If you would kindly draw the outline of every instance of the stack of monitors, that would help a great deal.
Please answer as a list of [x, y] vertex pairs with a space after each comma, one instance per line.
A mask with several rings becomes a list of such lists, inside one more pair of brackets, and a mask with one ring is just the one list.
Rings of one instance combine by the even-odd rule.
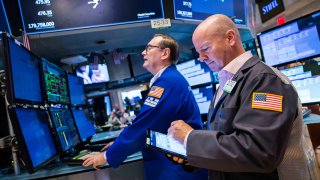
[[75, 106], [80, 105], [85, 105], [86, 103], [86, 99], [84, 89], [84, 84], [82, 78], [80, 78], [74, 75], [68, 74], [68, 83], [70, 95], [70, 103]]
[[67, 81], [67, 74], [64, 70], [52, 63], [44, 59], [42, 59], [41, 64], [41, 71], [43, 79], [44, 88], [45, 92], [46, 100], [48, 103], [59, 104], [68, 104], [70, 103], [69, 96], [69, 91]]
[[10, 114], [12, 125], [18, 141], [19, 147], [21, 151], [24, 164], [29, 173], [33, 173], [34, 172], [58, 156], [58, 151], [55, 145], [54, 139], [50, 130], [49, 122], [45, 111], [37, 109], [27, 109], [16, 107], [15, 108], [11, 108], [9, 112]]
[[192, 86], [204, 84], [208, 84], [214, 82], [214, 78], [208, 66], [204, 63], [194, 59], [176, 65], [178, 71], [185, 77], [191, 87]]
[[91, 120], [89, 119], [84, 110], [77, 109], [73, 109], [72, 111], [73, 117], [75, 121], [75, 124], [78, 130], [80, 137], [83, 143], [84, 142], [85, 142], [96, 133], [95, 128]]
[[64, 152], [66, 152], [80, 143], [80, 138], [77, 131], [71, 112], [69, 108], [61, 108], [49, 107], [49, 112], [56, 136], [58, 139], [60, 145], [60, 149]]
[[5, 33], [2, 34], [5, 51], [4, 53], [6, 62], [6, 73], [8, 85], [8, 99], [10, 103], [23, 103], [36, 104], [43, 103], [43, 99], [42, 92], [39, 67], [39, 58], [25, 48], [18, 42]]
[[319, 56], [320, 54], [320, 10], [315, 12], [307, 15], [282, 25], [266, 31], [262, 32], [257, 35], [263, 60], [265, 61], [265, 63], [271, 66], [278, 66], [293, 62], [295, 61], [299, 61]]
[[192, 91], [195, 97], [196, 101], [198, 104], [200, 112], [200, 114], [207, 114], [209, 110], [209, 107], [214, 95], [215, 89], [212, 84], [207, 86], [203, 86], [198, 88], [193, 88]]

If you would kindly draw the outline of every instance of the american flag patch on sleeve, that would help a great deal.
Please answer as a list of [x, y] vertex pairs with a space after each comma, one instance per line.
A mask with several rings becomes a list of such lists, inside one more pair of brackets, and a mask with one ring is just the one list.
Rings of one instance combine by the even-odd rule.
[[283, 96], [277, 95], [276, 94], [262, 93], [254, 92], [252, 96], [252, 108], [259, 109], [270, 110], [275, 111], [282, 112], [282, 104]]
[[151, 88], [151, 89], [148, 95], [149, 96], [151, 96], [159, 99], [159, 97], [160, 99], [164, 91], [164, 88], [158, 87], [159, 86], [154, 86], [152, 87]]

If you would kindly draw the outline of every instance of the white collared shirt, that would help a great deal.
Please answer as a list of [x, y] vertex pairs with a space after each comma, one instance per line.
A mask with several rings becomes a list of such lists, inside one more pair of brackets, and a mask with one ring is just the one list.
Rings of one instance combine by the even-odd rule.
[[162, 69], [155, 75], [153, 77], [150, 81], [149, 87], [152, 87], [153, 83], [159, 78], [166, 68], [170, 66], [169, 64], [168, 66], [167, 66]]

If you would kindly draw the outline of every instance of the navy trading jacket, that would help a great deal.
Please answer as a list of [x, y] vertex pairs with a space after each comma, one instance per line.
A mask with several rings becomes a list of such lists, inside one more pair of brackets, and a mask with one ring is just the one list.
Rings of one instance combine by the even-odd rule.
[[115, 141], [113, 145], [107, 150], [106, 155], [108, 163], [113, 167], [117, 167], [130, 155], [141, 150], [143, 156], [145, 172], [145, 179], [179, 179], [183, 180], [192, 179], [207, 179], [207, 170], [199, 169], [191, 173], [184, 171], [181, 165], [174, 163], [167, 159], [164, 153], [148, 149], [145, 148], [146, 138], [146, 133], [147, 129], [151, 129], [166, 134], [169, 127], [172, 121], [180, 119], [184, 120], [195, 129], [202, 129], [202, 124], [201, 117], [197, 103], [187, 81], [185, 79], [177, 70], [175, 65], [171, 65], [166, 68], [159, 78], [154, 82], [142, 108], [141, 111], [131, 125], [124, 129]]
[[[300, 106], [297, 93], [291, 83], [278, 71], [265, 65], [258, 57], [254, 56], [247, 61], [233, 77], [232, 79], [236, 84], [230, 93], [224, 92], [214, 108], [210, 108], [208, 115], [209, 131], [193, 131], [189, 134], [187, 142], [187, 155], [189, 163], [192, 165], [209, 169], [209, 179], [220, 180], [265, 180], [278, 179], [279, 171], [279, 167], [283, 168], [283, 159], [291, 155], [285, 152], [293, 148], [293, 152], [301, 153], [295, 145], [302, 144], [299, 142], [301, 135], [302, 119], [301, 115], [298, 115]], [[292, 143], [292, 137], [296, 137], [295, 139], [296, 143]], [[294, 154], [299, 158], [304, 156]], [[291, 129], [301, 129], [297, 131]]]

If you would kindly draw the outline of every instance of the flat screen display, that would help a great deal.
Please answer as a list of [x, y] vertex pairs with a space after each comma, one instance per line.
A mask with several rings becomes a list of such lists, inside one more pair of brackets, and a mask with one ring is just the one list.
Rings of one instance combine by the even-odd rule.
[[84, 89], [84, 84], [82, 78], [80, 78], [76, 76], [69, 74], [68, 75], [68, 81], [70, 96], [70, 100], [71, 104], [76, 105], [85, 105], [86, 103], [86, 99]]
[[59, 31], [95, 27], [136, 22], [147, 21], [154, 19], [164, 18], [164, 15], [161, 0], [155, 0], [151, 1], [143, 0], [137, 0], [133, 1], [129, 0], [79, 0], [75, 1], [55, 0], [35, 0], [31, 1], [25, 0], [19, 0], [19, 4], [24, 28], [27, 33], [32, 34]]
[[50, 107], [50, 111], [52, 123], [53, 124], [61, 147], [63, 151], [66, 151], [72, 148], [80, 143], [80, 138], [77, 131], [70, 109], [66, 109]]
[[258, 34], [258, 39], [260, 46], [262, 57], [266, 64], [271, 66], [275, 66], [280, 65], [313, 57], [320, 55], [320, 11], [318, 11], [313, 13], [292, 21], [285, 24], [269, 30]]
[[54, 157], [58, 154], [58, 150], [56, 148], [52, 134], [49, 127], [49, 122], [45, 111], [41, 110], [30, 109], [18, 108], [14, 108], [14, 112], [16, 117], [13, 122], [15, 133], [19, 136], [18, 139], [22, 153], [24, 158], [25, 163], [29, 172], [33, 172], [37, 168], [38, 168], [46, 162]]
[[257, 54], [257, 49], [255, 41], [255, 39], [249, 39], [251, 40], [244, 41], [242, 42], [243, 48], [244, 46], [245, 51], [251, 51], [252, 55], [257, 55], [258, 53]]
[[42, 94], [41, 85], [39, 65], [39, 58], [23, 47], [14, 39], [4, 35], [3, 41], [4, 40], [8, 41], [5, 47], [7, 55], [6, 56], [8, 67], [8, 79], [12, 85], [12, 87], [9, 87], [10, 94], [14, 97], [9, 97], [14, 101], [19, 102], [23, 101], [39, 103], [43, 102], [43, 98]]
[[66, 104], [70, 103], [69, 96], [69, 91], [67, 81], [67, 75], [65, 71], [54, 64], [44, 59], [42, 59], [42, 72], [44, 80], [44, 85], [46, 94], [46, 98], [49, 103], [59, 103]]
[[79, 66], [81, 67], [77, 68], [76, 73], [77, 76], [82, 78], [84, 84], [88, 84], [101, 83], [110, 81], [107, 65], [105, 64], [100, 64], [96, 65], [91, 65]]
[[202, 21], [208, 17], [214, 14], [223, 14], [231, 18], [235, 24], [240, 25], [246, 25], [246, 9], [245, 0], [174, 0], [174, 9], [175, 19], [187, 20], [191, 20]]
[[[320, 86], [320, 75], [319, 71], [315, 71], [309, 70], [303, 66], [297, 66], [295, 67], [282, 70], [280, 71], [285, 74], [292, 82], [297, 91], [302, 104], [304, 105], [311, 104], [318, 104], [320, 101], [320, 90], [319, 92]], [[320, 68], [320, 62], [317, 66], [317, 70], [318, 69]]]
[[96, 133], [94, 126], [92, 122], [87, 116], [83, 110], [81, 110], [73, 109], [72, 111], [76, 126], [78, 130], [80, 137], [83, 142], [87, 140], [87, 139]]
[[178, 71], [185, 77], [188, 82], [190, 86], [192, 86], [209, 83], [213, 82], [213, 76], [208, 66], [204, 63], [194, 59], [176, 65]]
[[8, 21], [7, 16], [3, 2], [3, 0], [0, 0], [0, 32], [2, 31], [9, 32], [11, 35], [11, 31], [10, 26]]
[[198, 88], [192, 89], [192, 91], [195, 97], [196, 101], [198, 104], [200, 112], [200, 114], [207, 114], [209, 110], [210, 104], [213, 98], [215, 90], [212, 85], [207, 86]]

